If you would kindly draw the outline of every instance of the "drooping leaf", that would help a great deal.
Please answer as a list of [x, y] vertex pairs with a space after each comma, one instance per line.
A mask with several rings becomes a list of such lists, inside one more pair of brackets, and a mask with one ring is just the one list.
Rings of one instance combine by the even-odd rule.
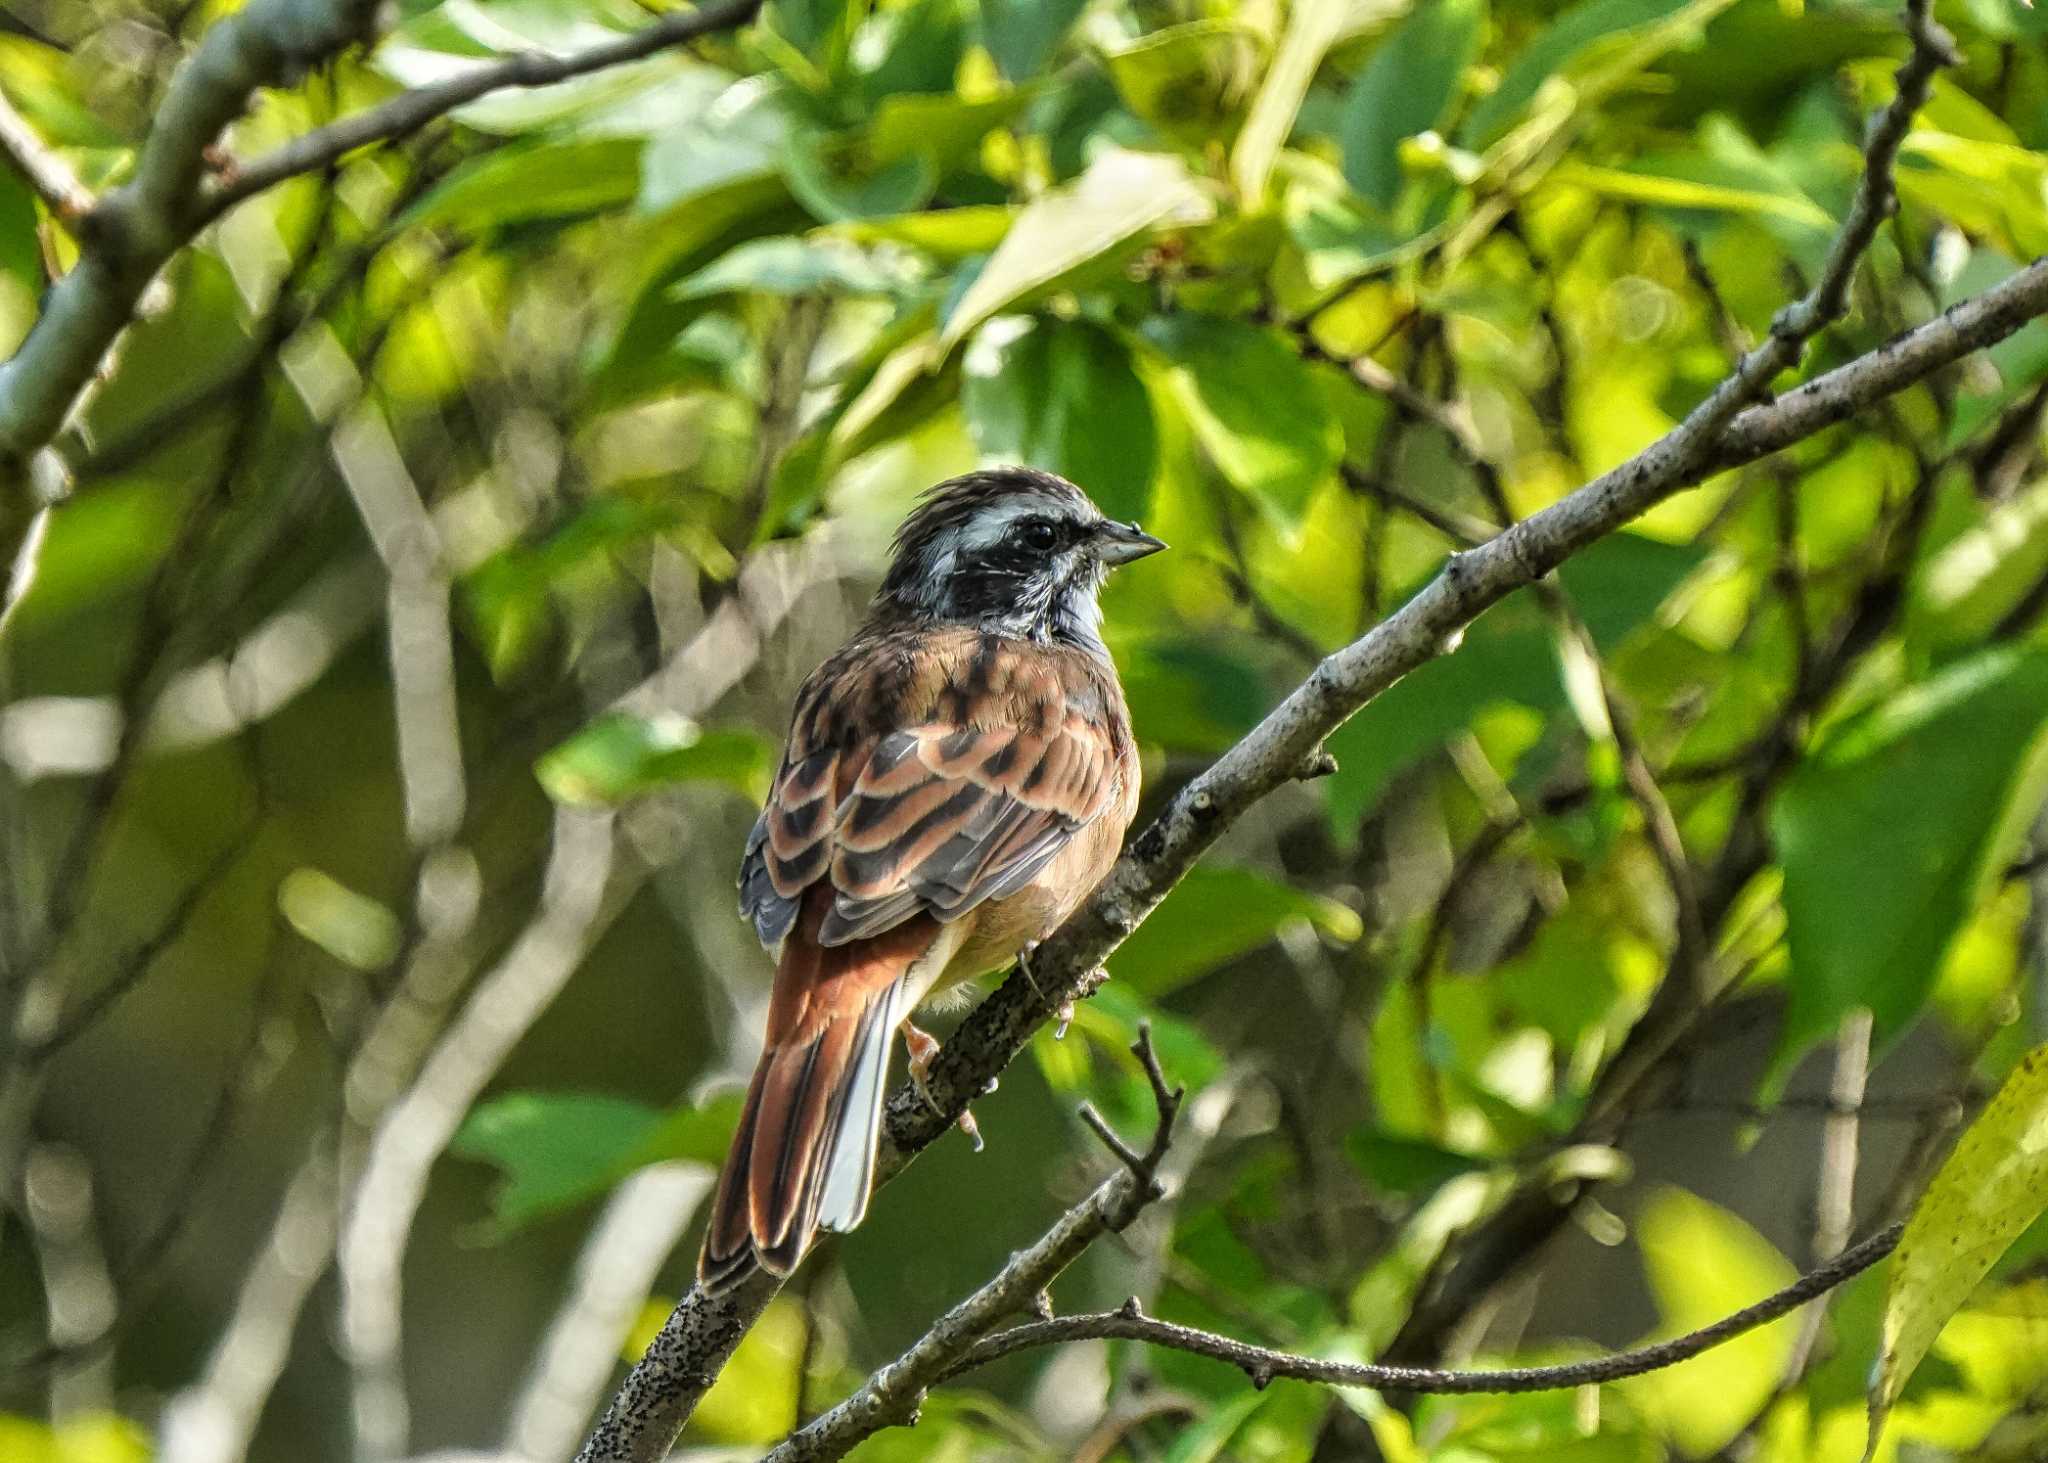
[[1358, 1128], [1345, 1135], [1343, 1151], [1376, 1190], [1390, 1194], [1419, 1197], [1428, 1194], [1455, 1177], [1488, 1167], [1488, 1160], [1456, 1152], [1427, 1141], [1374, 1128]]
[[1250, 99], [1264, 60], [1262, 37], [1244, 21], [1218, 17], [1166, 27], [1106, 53], [1106, 65], [1117, 92], [1131, 112], [1168, 137], [1196, 146], [1232, 133]]
[[651, 790], [680, 782], [710, 780], [724, 782], [757, 800], [764, 796], [774, 751], [759, 733], [736, 730], [706, 730], [683, 717], [644, 717], [620, 711], [599, 718], [541, 757], [534, 769], [544, 788], [559, 802], [582, 805], [612, 805]]
[[1232, 177], [1246, 211], [1261, 207], [1273, 165], [1293, 126], [1316, 70], [1353, 8], [1346, 0], [1296, 0], [1288, 9], [1288, 19], [1277, 51], [1260, 84], [1244, 126], [1235, 142], [1231, 159]]
[[1355, 940], [1363, 930], [1360, 918], [1349, 906], [1241, 868], [1201, 866], [1190, 872], [1159, 907], [1110, 958], [1113, 975], [1146, 994], [1157, 995], [1175, 989], [1218, 965], [1260, 946], [1290, 920], [1306, 920], [1338, 940]]
[[1052, 470], [1083, 486], [1110, 517], [1127, 520], [1141, 516], [1149, 499], [1157, 454], [1151, 403], [1120, 339], [1088, 322], [999, 317], [983, 327], [965, 354], [962, 393], [969, 426], [984, 457]]
[[1223, 477], [1250, 497], [1279, 526], [1290, 533], [1298, 530], [1314, 490], [1332, 471], [1342, 450], [1342, 433], [1335, 415], [1297, 352], [1273, 332], [1224, 317], [1179, 313], [1147, 321], [1143, 336], [1165, 362], [1167, 385], [1202, 447]]
[[1981, 653], [1900, 694], [1838, 732], [1790, 778], [1769, 816], [1772, 840], [1785, 874], [1784, 900], [1790, 953], [1789, 1002], [1771, 1084], [1774, 1089], [1809, 1042], [1835, 1030], [1843, 1013], [1869, 1007], [1880, 1039], [1898, 1033], [1924, 1006], [1946, 947], [1970, 910], [1992, 861], [2018, 838], [2017, 814], [2033, 812], [2043, 767], [2036, 753], [2048, 715], [2048, 652], [2009, 646]]
[[2006, 1249], [2048, 1209], [2048, 1045], [2030, 1051], [1963, 1135], [1917, 1203], [1891, 1264], [1879, 1354], [1870, 1387], [1870, 1453], [1874, 1454], [1886, 1414], [1946, 1323], [1955, 1315]]
[[1002, 242], [952, 308], [941, 331], [941, 345], [950, 350], [991, 314], [1027, 300], [1074, 272], [1113, 255], [1153, 228], [1203, 221], [1213, 213], [1211, 201], [1176, 157], [1112, 149], [1103, 152], [1076, 183], [1044, 193], [1017, 214]]
[[1341, 131], [1345, 177], [1357, 191], [1383, 208], [1391, 208], [1403, 180], [1398, 148], [1405, 139], [1439, 126], [1462, 78], [1476, 56], [1487, 15], [1487, 0], [1424, 0], [1384, 42], [1348, 94]]

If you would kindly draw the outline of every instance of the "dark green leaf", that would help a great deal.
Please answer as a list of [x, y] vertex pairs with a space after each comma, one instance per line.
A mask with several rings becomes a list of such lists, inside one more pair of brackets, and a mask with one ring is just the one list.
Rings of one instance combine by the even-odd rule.
[[1422, 1140], [1363, 1127], [1344, 1136], [1344, 1153], [1376, 1189], [1386, 1193], [1417, 1197], [1425, 1196], [1452, 1178], [1488, 1167], [1486, 1160], [1461, 1154]]
[[1789, 1003], [1775, 1067], [1774, 1088], [1807, 1044], [1834, 1031], [1845, 1012], [1867, 1006], [1880, 1038], [1895, 1035], [1917, 1015], [1930, 992], [1944, 952], [1974, 903], [1992, 862], [2017, 839], [2016, 813], [2034, 811], [2044, 766], [2036, 754], [2048, 712], [2048, 651], [2002, 647], [1977, 655], [1902, 693], [1836, 732], [1789, 780], [1770, 813], [1772, 841], [1782, 865], [1790, 956]]
[[1004, 75], [1013, 81], [1020, 81], [1041, 71], [1084, 8], [1088, 0], [984, 0], [978, 8], [984, 43]]
[[1384, 209], [1392, 208], [1403, 178], [1398, 152], [1401, 141], [1440, 125], [1462, 77], [1476, 55], [1487, 15], [1486, 0], [1423, 0], [1374, 55], [1347, 98], [1341, 133], [1345, 175], [1355, 189]]
[[1358, 914], [1345, 904], [1267, 879], [1247, 869], [1198, 867], [1183, 879], [1166, 900], [1110, 958], [1113, 975], [1144, 994], [1163, 994], [1238, 956], [1261, 946], [1290, 920], [1306, 920], [1338, 940], [1354, 940], [1363, 932]]
[[1166, 380], [1198, 441], [1223, 477], [1250, 497], [1283, 531], [1298, 532], [1312, 493], [1332, 471], [1343, 448], [1339, 423], [1297, 352], [1274, 332], [1222, 317], [1176, 314], [1147, 321], [1143, 335], [1170, 367]]
[[965, 354], [962, 396], [968, 422], [983, 456], [1052, 470], [1083, 486], [1109, 516], [1122, 519], [1140, 518], [1149, 502], [1158, 449], [1150, 401], [1122, 342], [1105, 330], [1085, 322], [1000, 317], [983, 327]]

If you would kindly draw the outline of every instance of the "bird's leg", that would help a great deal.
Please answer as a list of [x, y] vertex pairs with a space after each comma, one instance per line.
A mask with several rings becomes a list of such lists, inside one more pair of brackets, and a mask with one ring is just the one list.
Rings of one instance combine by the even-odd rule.
[[[1017, 967], [1034, 990], [1042, 1000], [1046, 998], [1046, 992], [1038, 983], [1030, 967], [1030, 961], [1041, 942], [1033, 941], [1025, 945], [1019, 952], [1016, 958]], [[1074, 1017], [1074, 1001], [1069, 997], [1060, 1002], [1052, 1012], [1058, 1023], [1054, 1035], [1054, 1040], [1063, 1040]]]
[[[919, 1095], [934, 1112], [942, 1114], [942, 1110], [927, 1088], [926, 1076], [942, 1045], [931, 1035], [906, 1018], [900, 1027], [909, 1055], [908, 1067], [910, 1078]], [[956, 1120], [957, 1125], [970, 1139], [976, 1152], [983, 1151], [985, 1144], [970, 1110], [963, 1109]]]

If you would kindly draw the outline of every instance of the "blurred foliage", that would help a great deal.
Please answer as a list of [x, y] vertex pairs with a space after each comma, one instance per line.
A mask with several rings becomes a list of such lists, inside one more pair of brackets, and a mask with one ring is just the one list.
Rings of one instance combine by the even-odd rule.
[[[465, 1124], [416, 1225], [406, 1298], [420, 1447], [495, 1433], [596, 1197], [644, 1162], [717, 1159], [736, 1110], [768, 968], [730, 910], [730, 878], [797, 681], [847, 630], [915, 493], [982, 460], [1054, 468], [1174, 545], [1109, 586], [1108, 631], [1144, 746], [1148, 811], [1471, 540], [1543, 507], [1672, 427], [1815, 271], [1859, 176], [1861, 128], [1905, 46], [1891, 6], [1859, 0], [772, 0], [759, 26], [546, 89], [489, 94], [440, 127], [251, 200], [182, 258], [67, 445], [81, 469], [0, 663], [0, 957], [19, 958], [44, 920], [78, 1032], [37, 1067], [32, 1139], [91, 1158], [123, 1317], [104, 1366], [9, 1372], [0, 1457], [135, 1458], [167, 1395], [193, 1382], [295, 1160], [333, 1134], [345, 1155], [410, 1069], [346, 1076], [449, 908], [476, 909], [448, 975], [402, 1012], [426, 1042], [539, 901], [553, 804], [620, 811], [627, 898]], [[1911, 1203], [1956, 1109], [1975, 1109], [2048, 1031], [2048, 757], [2048, 334], [2038, 325], [1860, 418], [1674, 499], [1488, 613], [1329, 741], [1339, 769], [1259, 807], [1109, 963], [1115, 981], [978, 1106], [994, 1157], [942, 1143], [768, 1313], [699, 1413], [685, 1447], [759, 1446], [846, 1391], [1078, 1195], [1104, 1164], [1070, 1111], [1083, 1096], [1135, 1130], [1150, 1100], [1126, 1047], [1141, 1020], [1196, 1101], [1176, 1197], [1060, 1285], [1062, 1311], [1141, 1296], [1149, 1312], [1331, 1357], [1538, 1362], [1716, 1320], [1809, 1264], [1820, 1122], [1843, 1017], [1868, 1007], [1877, 1027], [1855, 1217], [1873, 1223]], [[1992, 1251], [1924, 1276], [1904, 1262], [1847, 1288], [1798, 1369], [1790, 1319], [1666, 1373], [1581, 1394], [1410, 1399], [1245, 1383], [1215, 1363], [1113, 1343], [1020, 1358], [952, 1385], [861, 1458], [1625, 1460], [1718, 1456], [1833, 1463], [1863, 1454], [1864, 1381], [1889, 1344], [1882, 1460], [2038, 1457], [2048, 1393], [2047, 1235], [2040, 1209], [2038, 1065], [2011, 1080], [1914, 1223]], [[1903, 144], [1899, 209], [1803, 374], [1834, 368], [2048, 251], [2048, 13], [2001, 0], [1943, 0], [1964, 54]], [[224, 6], [42, 0], [0, 33], [0, 90], [94, 187], [127, 175], [167, 72]], [[643, 23], [660, 0], [408, 0], [376, 49], [258, 104], [232, 137], [241, 156], [494, 55], [577, 51]], [[460, 828], [421, 839], [398, 604], [421, 555], [452, 622]], [[346, 1375], [302, 1340], [258, 1436], [255, 1457], [347, 1457]], [[0, 171], [0, 345], [19, 339], [71, 244], [12, 173]], [[47, 1295], [31, 1201], [0, 1230], [0, 1322], [30, 1356]], [[1534, 1202], [1595, 1189], [1556, 1245], [1483, 1246]], [[1631, 1037], [1699, 980], [1714, 992], [1645, 1078]], [[376, 522], [396, 492], [425, 508], [411, 546]], [[1464, 1286], [1471, 1262], [1515, 1268], [1497, 1303]], [[194, 1146], [224, 1069], [229, 1134]]]

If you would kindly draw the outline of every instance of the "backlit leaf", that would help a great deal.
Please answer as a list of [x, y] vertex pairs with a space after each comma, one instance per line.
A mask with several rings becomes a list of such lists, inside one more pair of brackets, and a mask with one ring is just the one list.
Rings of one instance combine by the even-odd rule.
[[559, 802], [582, 805], [611, 805], [665, 785], [688, 781], [711, 780], [727, 783], [756, 800], [763, 796], [773, 753], [766, 740], [756, 733], [733, 730], [705, 730], [684, 718], [612, 713], [598, 719], [541, 757], [534, 768], [544, 788]]
[[1184, 877], [1160, 907], [1110, 958], [1113, 975], [1147, 994], [1160, 994], [1184, 984], [1212, 968], [1260, 946], [1290, 920], [1305, 920], [1338, 940], [1354, 940], [1362, 933], [1362, 921], [1351, 907], [1240, 868], [1199, 866]]
[[1157, 154], [1107, 150], [1076, 183], [1043, 193], [1016, 216], [1004, 239], [946, 318], [940, 343], [949, 349], [989, 316], [1048, 287], [1075, 270], [1095, 262], [1156, 227], [1203, 221], [1214, 211], [1209, 198], [1177, 159]]
[[1870, 1390], [1871, 1449], [1873, 1453], [1886, 1414], [1942, 1329], [2010, 1245], [2048, 1209], [2048, 1045], [2030, 1051], [1967, 1130], [1916, 1205], [1891, 1264], [1879, 1355]]

